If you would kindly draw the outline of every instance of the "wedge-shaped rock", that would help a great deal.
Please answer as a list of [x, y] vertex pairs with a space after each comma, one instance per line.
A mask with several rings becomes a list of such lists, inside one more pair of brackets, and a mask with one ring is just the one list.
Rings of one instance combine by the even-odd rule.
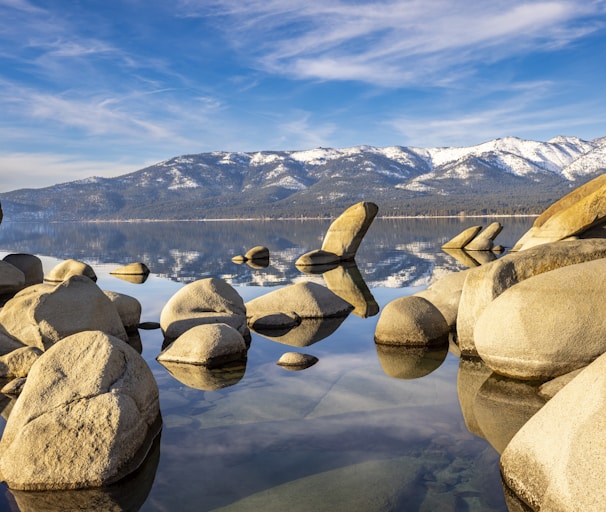
[[157, 360], [161, 362], [172, 362], [217, 367], [233, 361], [245, 358], [247, 350], [245, 340], [237, 330], [223, 323], [215, 324], [199, 325], [185, 332], [158, 355]]
[[40, 357], [31, 369], [25, 386], [13, 408], [0, 443], [0, 472], [10, 488], [25, 490], [77, 489], [105, 486], [120, 480], [138, 468], [145, 458], [161, 426], [157, 385], [147, 364], [136, 351], [120, 340], [99, 331], [74, 334], [56, 344]]
[[481, 230], [482, 226], [478, 225], [476, 226], [472, 226], [467, 228], [448, 241], [442, 245], [441, 249], [462, 249], [470, 242], [471, 242]]
[[72, 276], [77, 275], [86, 276], [96, 283], [97, 279], [96, 274], [90, 265], [78, 260], [68, 259], [58, 264], [45, 276], [45, 280], [53, 283], [65, 281]]
[[249, 317], [259, 318], [270, 314], [295, 312], [301, 318], [322, 318], [346, 316], [351, 312], [353, 306], [322, 285], [312, 282], [300, 282], [263, 295], [246, 303], [246, 310]]
[[552, 242], [578, 235], [596, 226], [603, 224], [606, 220], [606, 174], [603, 174], [569, 193], [553, 204], [536, 219], [529, 231], [524, 234], [513, 247], [513, 251], [525, 250], [540, 244]]
[[321, 249], [313, 251], [302, 256], [296, 262], [297, 266], [321, 265], [344, 261], [353, 260], [363, 238], [378, 212], [378, 206], [370, 202], [360, 202], [348, 208], [330, 225], [324, 238]]
[[364, 318], [370, 317], [376, 315], [379, 311], [379, 307], [365, 282], [356, 264], [353, 261], [340, 264], [322, 274], [328, 288], [337, 295], [345, 300], [354, 306], [352, 313], [357, 316]]
[[606, 259], [592, 261], [568, 266], [538, 275], [521, 282], [510, 288], [488, 305], [478, 320], [474, 335], [477, 351], [487, 365], [499, 374], [518, 379], [545, 381], [587, 365], [606, 351], [606, 306], [603, 297], [606, 286]]
[[424, 298], [416, 296], [406, 296], [395, 300], [387, 304], [384, 308], [377, 323], [374, 337], [376, 343], [391, 345], [421, 346], [428, 345], [445, 344], [448, 340], [449, 327], [442, 314], [434, 305]]
[[99, 330], [127, 341], [128, 337], [116, 308], [99, 287], [86, 276], [76, 275], [57, 285], [45, 284], [33, 285], [16, 294], [0, 311], [0, 323], [6, 330], [9, 335], [26, 345], [33, 346], [45, 350], [61, 339], [78, 332], [90, 330]]
[[16, 253], [14, 254], [9, 254], [3, 258], [3, 261], [9, 263], [22, 271], [25, 277], [25, 281], [24, 286], [26, 287], [35, 284], [42, 283], [44, 279], [43, 267], [42, 262], [37, 256], [29, 254]]
[[494, 222], [489, 225], [468, 243], [463, 247], [467, 251], [489, 251], [493, 249], [495, 239], [504, 227], [498, 222]]
[[603, 484], [603, 478], [606, 473], [606, 429], [604, 423], [606, 408], [606, 356], [601, 356], [562, 389], [517, 432], [501, 456], [501, 473], [505, 484], [521, 501], [535, 510], [559, 512], [603, 510], [606, 500], [606, 488]]
[[508, 254], [493, 262], [467, 271], [467, 275], [461, 294], [457, 320], [457, 339], [463, 355], [477, 356], [477, 351], [474, 344], [474, 328], [479, 317], [486, 307], [504, 291], [515, 284], [536, 275], [565, 266], [606, 257], [606, 240], [594, 239], [596, 240], [575, 240], [544, 244], [525, 251]]

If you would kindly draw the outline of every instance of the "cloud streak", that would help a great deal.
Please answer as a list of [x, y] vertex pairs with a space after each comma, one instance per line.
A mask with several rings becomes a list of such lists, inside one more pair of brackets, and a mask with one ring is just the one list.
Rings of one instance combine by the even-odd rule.
[[[546, 51], [561, 47], [603, 27], [595, 21], [588, 22], [588, 18], [604, 14], [604, 3], [567, 0], [530, 2], [521, 0], [505, 1], [461, 0], [390, 0], [379, 2], [357, 2], [341, 0], [312, 0], [302, 3], [291, 0], [219, 0], [211, 3], [191, 1], [181, 3], [181, 11], [193, 16], [213, 17], [225, 30], [225, 35], [235, 48], [253, 58], [256, 64], [267, 71], [297, 78], [328, 80], [356, 80], [384, 86], [439, 85], [450, 76], [456, 76], [460, 67], [505, 59], [527, 51]], [[258, 42], [258, 33], [264, 33], [263, 43]]]

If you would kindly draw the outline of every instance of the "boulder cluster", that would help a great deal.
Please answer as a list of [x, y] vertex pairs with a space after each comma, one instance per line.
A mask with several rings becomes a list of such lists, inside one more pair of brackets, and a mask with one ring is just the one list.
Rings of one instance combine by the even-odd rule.
[[[190, 387], [211, 390], [235, 384], [244, 374], [252, 329], [268, 338], [290, 346], [305, 347], [331, 334], [355, 308], [360, 316], [375, 314], [379, 310], [352, 259], [378, 208], [371, 203], [359, 203], [334, 222], [327, 232], [325, 243], [335, 257], [330, 283], [334, 289], [306, 280], [246, 302], [229, 283], [216, 278], [199, 279], [184, 286], [169, 299], [161, 311], [159, 322], [141, 322], [141, 303], [131, 296], [99, 288], [93, 267], [75, 259], [64, 260], [44, 275], [41, 259], [31, 254], [10, 254], [0, 261], [0, 377], [5, 381], [0, 393], [6, 398], [0, 405], [7, 424], [0, 445], [0, 477], [23, 503], [37, 502], [34, 508], [47, 506], [23, 491], [51, 491], [63, 504], [70, 500], [65, 491], [87, 489], [96, 505], [111, 501], [106, 509], [124, 509], [113, 501], [116, 494], [127, 501], [133, 490], [117, 491], [124, 481], [137, 482], [151, 458], [157, 460], [157, 446], [162, 424], [157, 383], [143, 357], [138, 329], [161, 328], [165, 340], [156, 359], [172, 376]], [[276, 363], [288, 370], [304, 370], [319, 361], [314, 355], [287, 351]], [[135, 262], [116, 269], [110, 274], [134, 283], [143, 283], [150, 272], [145, 263]], [[270, 251], [259, 245], [234, 261], [247, 263], [256, 268], [268, 265]], [[347, 261], [347, 270], [339, 269], [338, 261]], [[103, 488], [114, 489], [108, 494], [94, 491]]]
[[[545, 211], [505, 256], [477, 265], [477, 260], [465, 270], [444, 277], [422, 292], [395, 300], [384, 308], [377, 323], [374, 340], [382, 350], [403, 346], [430, 349], [449, 344], [461, 356], [458, 385], [461, 407], [469, 430], [487, 439], [501, 454], [501, 473], [510, 510], [548, 510], [552, 511], [601, 510], [606, 499], [601, 480], [606, 471], [606, 431], [603, 418], [606, 414], [606, 317], [600, 314], [606, 286], [606, 174], [569, 193]], [[445, 251], [494, 251], [493, 241], [501, 226], [492, 225], [485, 230], [489, 234], [477, 243], [481, 227], [473, 225], [443, 245]]]

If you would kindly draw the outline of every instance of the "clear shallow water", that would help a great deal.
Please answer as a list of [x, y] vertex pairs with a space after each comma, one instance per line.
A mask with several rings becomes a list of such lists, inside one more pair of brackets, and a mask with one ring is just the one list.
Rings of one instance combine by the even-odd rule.
[[[470, 432], [476, 428], [463, 414], [474, 388], [475, 371], [459, 370], [459, 358], [446, 350], [424, 354], [407, 349], [386, 350], [376, 346], [373, 337], [378, 315], [364, 318], [352, 314], [339, 325], [328, 326], [329, 335], [306, 347], [293, 347], [254, 333], [245, 367], [235, 368], [227, 375], [197, 375], [198, 390], [190, 376], [172, 375], [155, 360], [163, 341], [160, 330], [140, 331], [143, 353], [158, 383], [164, 424], [158, 449], [139, 478], [129, 482], [112, 502], [121, 504], [116, 510], [167, 511], [171, 510], [414, 511], [506, 510], [498, 469], [499, 454], [485, 439]], [[234, 285], [245, 301], [292, 282], [310, 279], [322, 283], [322, 275], [303, 275], [293, 265], [297, 256], [320, 245], [328, 222], [280, 222], [276, 223], [199, 223], [0, 225], [0, 258], [9, 252], [27, 252], [42, 255], [46, 271], [61, 258], [74, 257], [93, 264], [101, 287], [138, 297], [143, 307], [142, 321], [158, 321], [163, 304], [186, 282], [209, 276], [224, 278]], [[361, 275], [380, 308], [394, 299], [424, 288], [432, 276], [465, 267], [439, 249], [441, 243], [472, 223], [486, 224], [489, 220], [428, 219], [375, 221], [355, 258]], [[4, 488], [0, 496], [0, 510], [46, 510], [101, 509], [108, 498], [86, 493], [12, 493]], [[231, 263], [230, 257], [258, 244], [268, 245], [272, 255], [270, 266], [261, 270]], [[108, 275], [115, 267], [133, 261], [145, 261], [154, 272], [144, 284], [132, 284]], [[320, 362], [304, 371], [290, 372], [275, 364], [282, 353], [293, 350], [315, 355]], [[533, 219], [502, 219], [505, 229], [496, 241], [509, 246], [529, 227]]]

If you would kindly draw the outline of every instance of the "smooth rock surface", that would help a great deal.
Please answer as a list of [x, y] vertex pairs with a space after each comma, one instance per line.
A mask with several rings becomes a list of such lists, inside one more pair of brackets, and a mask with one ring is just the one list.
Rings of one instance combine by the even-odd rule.
[[241, 334], [234, 328], [222, 323], [195, 326], [180, 336], [157, 356], [157, 361], [163, 361], [210, 366], [220, 366], [232, 361], [245, 358], [247, 349], [245, 341]]
[[457, 336], [459, 345], [463, 354], [467, 356], [477, 356], [477, 351], [474, 344], [473, 335], [477, 320], [487, 306], [502, 293], [511, 286], [533, 276], [569, 265], [598, 259], [606, 257], [606, 240], [599, 240], [580, 240], [564, 241], [541, 245], [525, 251], [508, 254], [493, 262], [468, 271], [461, 294], [457, 320]]
[[286, 352], [280, 356], [276, 364], [286, 368], [290, 370], [302, 370], [310, 367], [318, 362], [318, 358], [312, 355], [295, 352]]
[[416, 296], [406, 296], [392, 301], [384, 307], [377, 323], [374, 337], [376, 343], [392, 345], [409, 345], [414, 346], [447, 343], [449, 328], [445, 319], [438, 309], [426, 299]]
[[0, 443], [0, 472], [10, 488], [25, 490], [77, 489], [103, 486], [116, 482], [136, 470], [144, 460], [160, 428], [158, 388], [150, 369], [140, 355], [122, 341], [98, 331], [80, 332], [64, 339], [47, 350], [32, 367], [24, 388], [13, 408]]
[[244, 255], [245, 260], [268, 260], [270, 257], [270, 253], [268, 248], [264, 246], [255, 246], [247, 251]]
[[476, 226], [472, 226], [467, 228], [461, 232], [445, 243], [440, 247], [443, 249], [463, 249], [469, 242], [475, 238], [477, 234], [482, 230], [482, 226], [478, 225]]
[[140, 322], [142, 309], [141, 304], [136, 298], [125, 294], [105, 290], [104, 293], [110, 300], [115, 307], [120, 317], [124, 327], [128, 332], [136, 329]]
[[294, 312], [301, 318], [320, 318], [346, 316], [351, 312], [353, 306], [339, 297], [326, 287], [313, 282], [307, 281], [287, 286], [256, 298], [246, 303], [247, 317], [259, 317], [271, 314], [285, 312]]
[[527, 380], [548, 380], [585, 366], [606, 351], [606, 303], [603, 298], [606, 281], [606, 258], [552, 270], [525, 280], [508, 289], [487, 306], [477, 322], [474, 336], [476, 348], [480, 356], [493, 371], [512, 378]]
[[606, 173], [579, 187], [555, 202], [537, 218], [530, 229], [517, 241], [512, 250], [517, 251], [525, 250], [540, 244], [562, 240], [572, 236], [581, 235], [588, 230], [604, 223], [606, 216]]
[[463, 247], [467, 251], [489, 251], [493, 249], [495, 239], [504, 227], [498, 222], [494, 222], [489, 225]]
[[0, 324], [4, 326], [8, 334], [26, 345], [35, 346], [44, 351], [61, 339], [78, 332], [92, 330], [102, 331], [126, 341], [128, 337], [116, 308], [95, 283], [85, 276], [76, 275], [57, 285], [45, 284], [33, 285], [16, 294], [0, 311]]
[[73, 259], [68, 259], [58, 264], [45, 276], [45, 280], [52, 283], [62, 282], [68, 279], [72, 276], [77, 275], [86, 276], [96, 283], [97, 279], [96, 274], [91, 266], [81, 261]]
[[606, 487], [602, 484], [606, 470], [606, 356], [601, 356], [564, 387], [538, 412], [521, 428], [508, 445], [501, 456], [501, 470], [505, 484], [524, 502], [535, 510], [543, 510], [553, 512], [595, 511], [603, 509], [606, 502]]
[[465, 270], [448, 274], [429, 285], [427, 289], [414, 294], [415, 296], [422, 297], [430, 302], [441, 312], [450, 329], [456, 325], [461, 295], [462, 291], [469, 269]]

